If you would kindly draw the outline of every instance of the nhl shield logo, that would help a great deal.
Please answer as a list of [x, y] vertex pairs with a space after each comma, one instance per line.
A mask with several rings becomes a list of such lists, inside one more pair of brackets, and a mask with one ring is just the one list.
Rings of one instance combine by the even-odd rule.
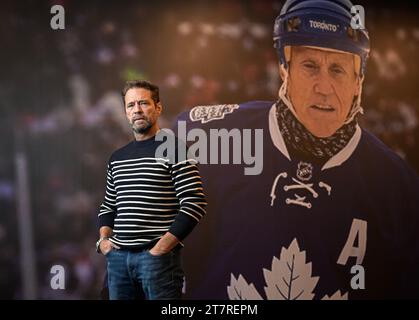
[[226, 105], [219, 105], [201, 106], [197, 106], [191, 109], [189, 114], [191, 121], [201, 121], [201, 123], [206, 123], [215, 120], [224, 119], [225, 115], [233, 112], [234, 110], [239, 108], [239, 105], [235, 104], [230, 104]]
[[299, 162], [297, 170], [297, 177], [301, 180], [303, 181], [307, 181], [311, 179], [312, 177], [312, 173], [313, 167], [310, 163], [300, 162]]

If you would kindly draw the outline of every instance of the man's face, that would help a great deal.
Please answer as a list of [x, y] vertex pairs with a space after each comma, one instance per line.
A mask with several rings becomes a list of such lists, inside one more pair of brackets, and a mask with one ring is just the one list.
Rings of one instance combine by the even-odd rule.
[[155, 103], [152, 98], [151, 91], [143, 88], [131, 88], [126, 92], [125, 99], [125, 109], [127, 118], [135, 133], [143, 134], [148, 132], [152, 128], [157, 127], [157, 120], [161, 112], [162, 107], [160, 103]]
[[343, 53], [320, 50], [304, 47], [293, 47], [291, 53], [291, 58], [289, 72], [288, 93], [297, 114], [298, 118], [307, 129], [314, 135], [318, 137], [328, 137], [332, 135], [344, 124], [352, 105], [354, 97], [359, 94], [360, 82], [358, 76], [355, 74], [354, 55], [347, 53]]

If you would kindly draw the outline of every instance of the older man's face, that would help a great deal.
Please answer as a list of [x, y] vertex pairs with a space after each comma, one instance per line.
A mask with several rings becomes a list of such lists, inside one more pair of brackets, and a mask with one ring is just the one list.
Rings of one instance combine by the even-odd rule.
[[344, 124], [353, 103], [354, 96], [358, 95], [360, 86], [360, 82], [355, 72], [354, 59], [354, 55], [347, 53], [342, 53], [320, 50], [304, 47], [293, 47], [291, 57], [289, 73], [288, 92], [289, 96], [297, 114], [298, 118], [307, 129], [313, 134], [318, 137], [328, 137], [332, 135]]

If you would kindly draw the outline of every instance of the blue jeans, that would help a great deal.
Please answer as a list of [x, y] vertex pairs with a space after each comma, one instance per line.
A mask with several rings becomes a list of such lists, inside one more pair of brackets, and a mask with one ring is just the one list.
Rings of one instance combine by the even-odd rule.
[[154, 256], [149, 253], [149, 250], [135, 251], [131, 251], [123, 249], [118, 250], [112, 249], [106, 256], [107, 262], [108, 280], [109, 296], [110, 300], [123, 300], [139, 298], [144, 298], [148, 300], [181, 299], [184, 275], [181, 263], [180, 248], [176, 248], [169, 252], [160, 256]]

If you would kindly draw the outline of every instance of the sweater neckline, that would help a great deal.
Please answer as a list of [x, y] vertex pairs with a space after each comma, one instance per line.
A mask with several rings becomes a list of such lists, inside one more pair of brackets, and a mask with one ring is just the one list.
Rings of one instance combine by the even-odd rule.
[[142, 147], [147, 146], [151, 144], [155, 141], [155, 135], [147, 139], [143, 140], [135, 140], [135, 137], [133, 141], [135, 147]]

